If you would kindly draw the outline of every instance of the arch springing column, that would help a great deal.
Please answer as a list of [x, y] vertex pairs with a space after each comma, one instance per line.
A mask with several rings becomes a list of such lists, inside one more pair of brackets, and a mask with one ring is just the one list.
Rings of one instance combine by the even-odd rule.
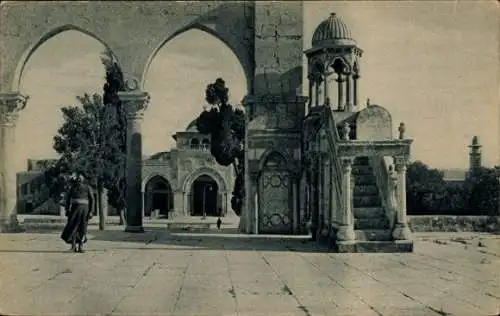
[[[137, 90], [130, 91], [118, 92], [119, 97], [125, 110], [127, 119], [127, 150], [126, 167], [127, 173], [126, 177], [127, 181], [126, 196], [127, 214], [127, 218], [126, 232], [144, 232], [142, 219], [143, 199], [141, 187], [142, 185], [142, 124], [144, 113], [148, 106], [150, 97], [148, 93]], [[138, 85], [128, 82], [127, 86], [131, 88]]]
[[0, 232], [5, 232], [18, 231], [19, 227], [17, 217], [17, 193], [16, 178], [14, 164], [15, 154], [14, 156], [15, 142], [15, 128], [19, 113], [26, 105], [28, 97], [17, 93], [1, 93], [0, 96], [0, 178]]

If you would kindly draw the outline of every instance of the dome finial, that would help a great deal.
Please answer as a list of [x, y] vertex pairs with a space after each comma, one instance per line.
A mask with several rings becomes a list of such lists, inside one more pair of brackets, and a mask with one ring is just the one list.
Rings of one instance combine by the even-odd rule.
[[335, 14], [337, 13], [333, 12], [329, 14], [331, 15], [330, 16], [334, 17], [337, 15]]

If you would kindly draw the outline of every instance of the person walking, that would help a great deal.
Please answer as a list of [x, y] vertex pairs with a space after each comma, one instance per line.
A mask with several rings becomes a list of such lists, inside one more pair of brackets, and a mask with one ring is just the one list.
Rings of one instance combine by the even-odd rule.
[[66, 198], [66, 207], [68, 220], [64, 229], [61, 235], [61, 237], [66, 243], [71, 244], [71, 250], [75, 252], [84, 253], [83, 246], [87, 240], [86, 236], [88, 223], [92, 216], [94, 198], [92, 190], [86, 179], [81, 175], [74, 173], [70, 179], [70, 188]]
[[217, 229], [220, 230], [222, 222], [221, 218], [219, 217], [218, 216], [217, 225]]

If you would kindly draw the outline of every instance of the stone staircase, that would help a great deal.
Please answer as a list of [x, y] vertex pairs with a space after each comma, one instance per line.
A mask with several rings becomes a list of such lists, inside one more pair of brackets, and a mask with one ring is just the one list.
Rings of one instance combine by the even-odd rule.
[[354, 219], [354, 226], [356, 237], [356, 242], [355, 249], [350, 250], [354, 252], [404, 252], [411, 251], [407, 245], [397, 243], [392, 240], [392, 231], [389, 221], [386, 216], [382, 203], [373, 170], [369, 164], [368, 157], [359, 157], [354, 160], [352, 171], [354, 179], [353, 205]]

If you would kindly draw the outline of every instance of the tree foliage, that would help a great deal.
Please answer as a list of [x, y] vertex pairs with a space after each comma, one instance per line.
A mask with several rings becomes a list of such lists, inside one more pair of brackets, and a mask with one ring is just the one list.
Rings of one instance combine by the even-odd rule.
[[[103, 54], [101, 59], [106, 71], [106, 80], [103, 89], [103, 101], [104, 105], [115, 111], [115, 117], [117, 121], [117, 134], [116, 143], [121, 152], [125, 157], [126, 153], [126, 118], [125, 111], [118, 95], [118, 91], [125, 91], [124, 76], [122, 71], [112, 54], [108, 49]], [[121, 215], [120, 221], [122, 222], [125, 213], [124, 210], [126, 207], [125, 193], [126, 189], [126, 172], [125, 160], [123, 160], [121, 165], [117, 168], [121, 168], [121, 172], [115, 179], [115, 183], [108, 191], [108, 200], [109, 204], [119, 211]]]
[[122, 171], [121, 167], [125, 158], [121, 151], [116, 140], [119, 136], [118, 122], [115, 111], [111, 108], [104, 105], [102, 97], [98, 94], [91, 95], [85, 94], [77, 99], [81, 105], [65, 107], [61, 109], [63, 116], [64, 122], [54, 139], [53, 149], [61, 156], [52, 166], [45, 171], [46, 181], [52, 196], [56, 198], [68, 190], [68, 186], [72, 184], [68, 180], [71, 174], [75, 173], [83, 175], [96, 190], [100, 217], [100, 228], [104, 230], [104, 216], [102, 211], [101, 197], [104, 188], [111, 189], [116, 185], [116, 179], [120, 177]]
[[407, 201], [408, 213], [412, 214], [437, 212], [439, 210], [442, 199], [446, 194], [446, 184], [443, 178], [443, 173], [436, 169], [429, 168], [429, 167], [420, 161], [416, 161], [408, 166], [406, 176], [406, 183]]
[[232, 208], [237, 215], [241, 215], [244, 197], [244, 152], [245, 130], [245, 119], [244, 112], [240, 109], [234, 107], [228, 103], [229, 97], [229, 89], [227, 88], [223, 79], [217, 78], [215, 82], [207, 85], [205, 92], [205, 100], [212, 106], [207, 110], [203, 111], [196, 120], [197, 129], [203, 134], [210, 135], [211, 139], [211, 153], [219, 164], [225, 166], [233, 165], [236, 176], [235, 184], [232, 195], [231, 204]]
[[482, 167], [472, 172], [465, 182], [465, 191], [467, 195], [466, 206], [469, 210], [474, 211], [482, 215], [499, 215], [499, 199], [500, 187], [497, 171], [493, 168], [488, 168]]
[[443, 173], [436, 169], [430, 168], [422, 162], [418, 161], [409, 165], [407, 169], [406, 180], [407, 206], [409, 214], [417, 215], [428, 214], [473, 215], [498, 215], [499, 210], [498, 207], [499, 184], [496, 169], [484, 168], [480, 168], [473, 173], [469, 174], [463, 183], [446, 182], [443, 177]]

